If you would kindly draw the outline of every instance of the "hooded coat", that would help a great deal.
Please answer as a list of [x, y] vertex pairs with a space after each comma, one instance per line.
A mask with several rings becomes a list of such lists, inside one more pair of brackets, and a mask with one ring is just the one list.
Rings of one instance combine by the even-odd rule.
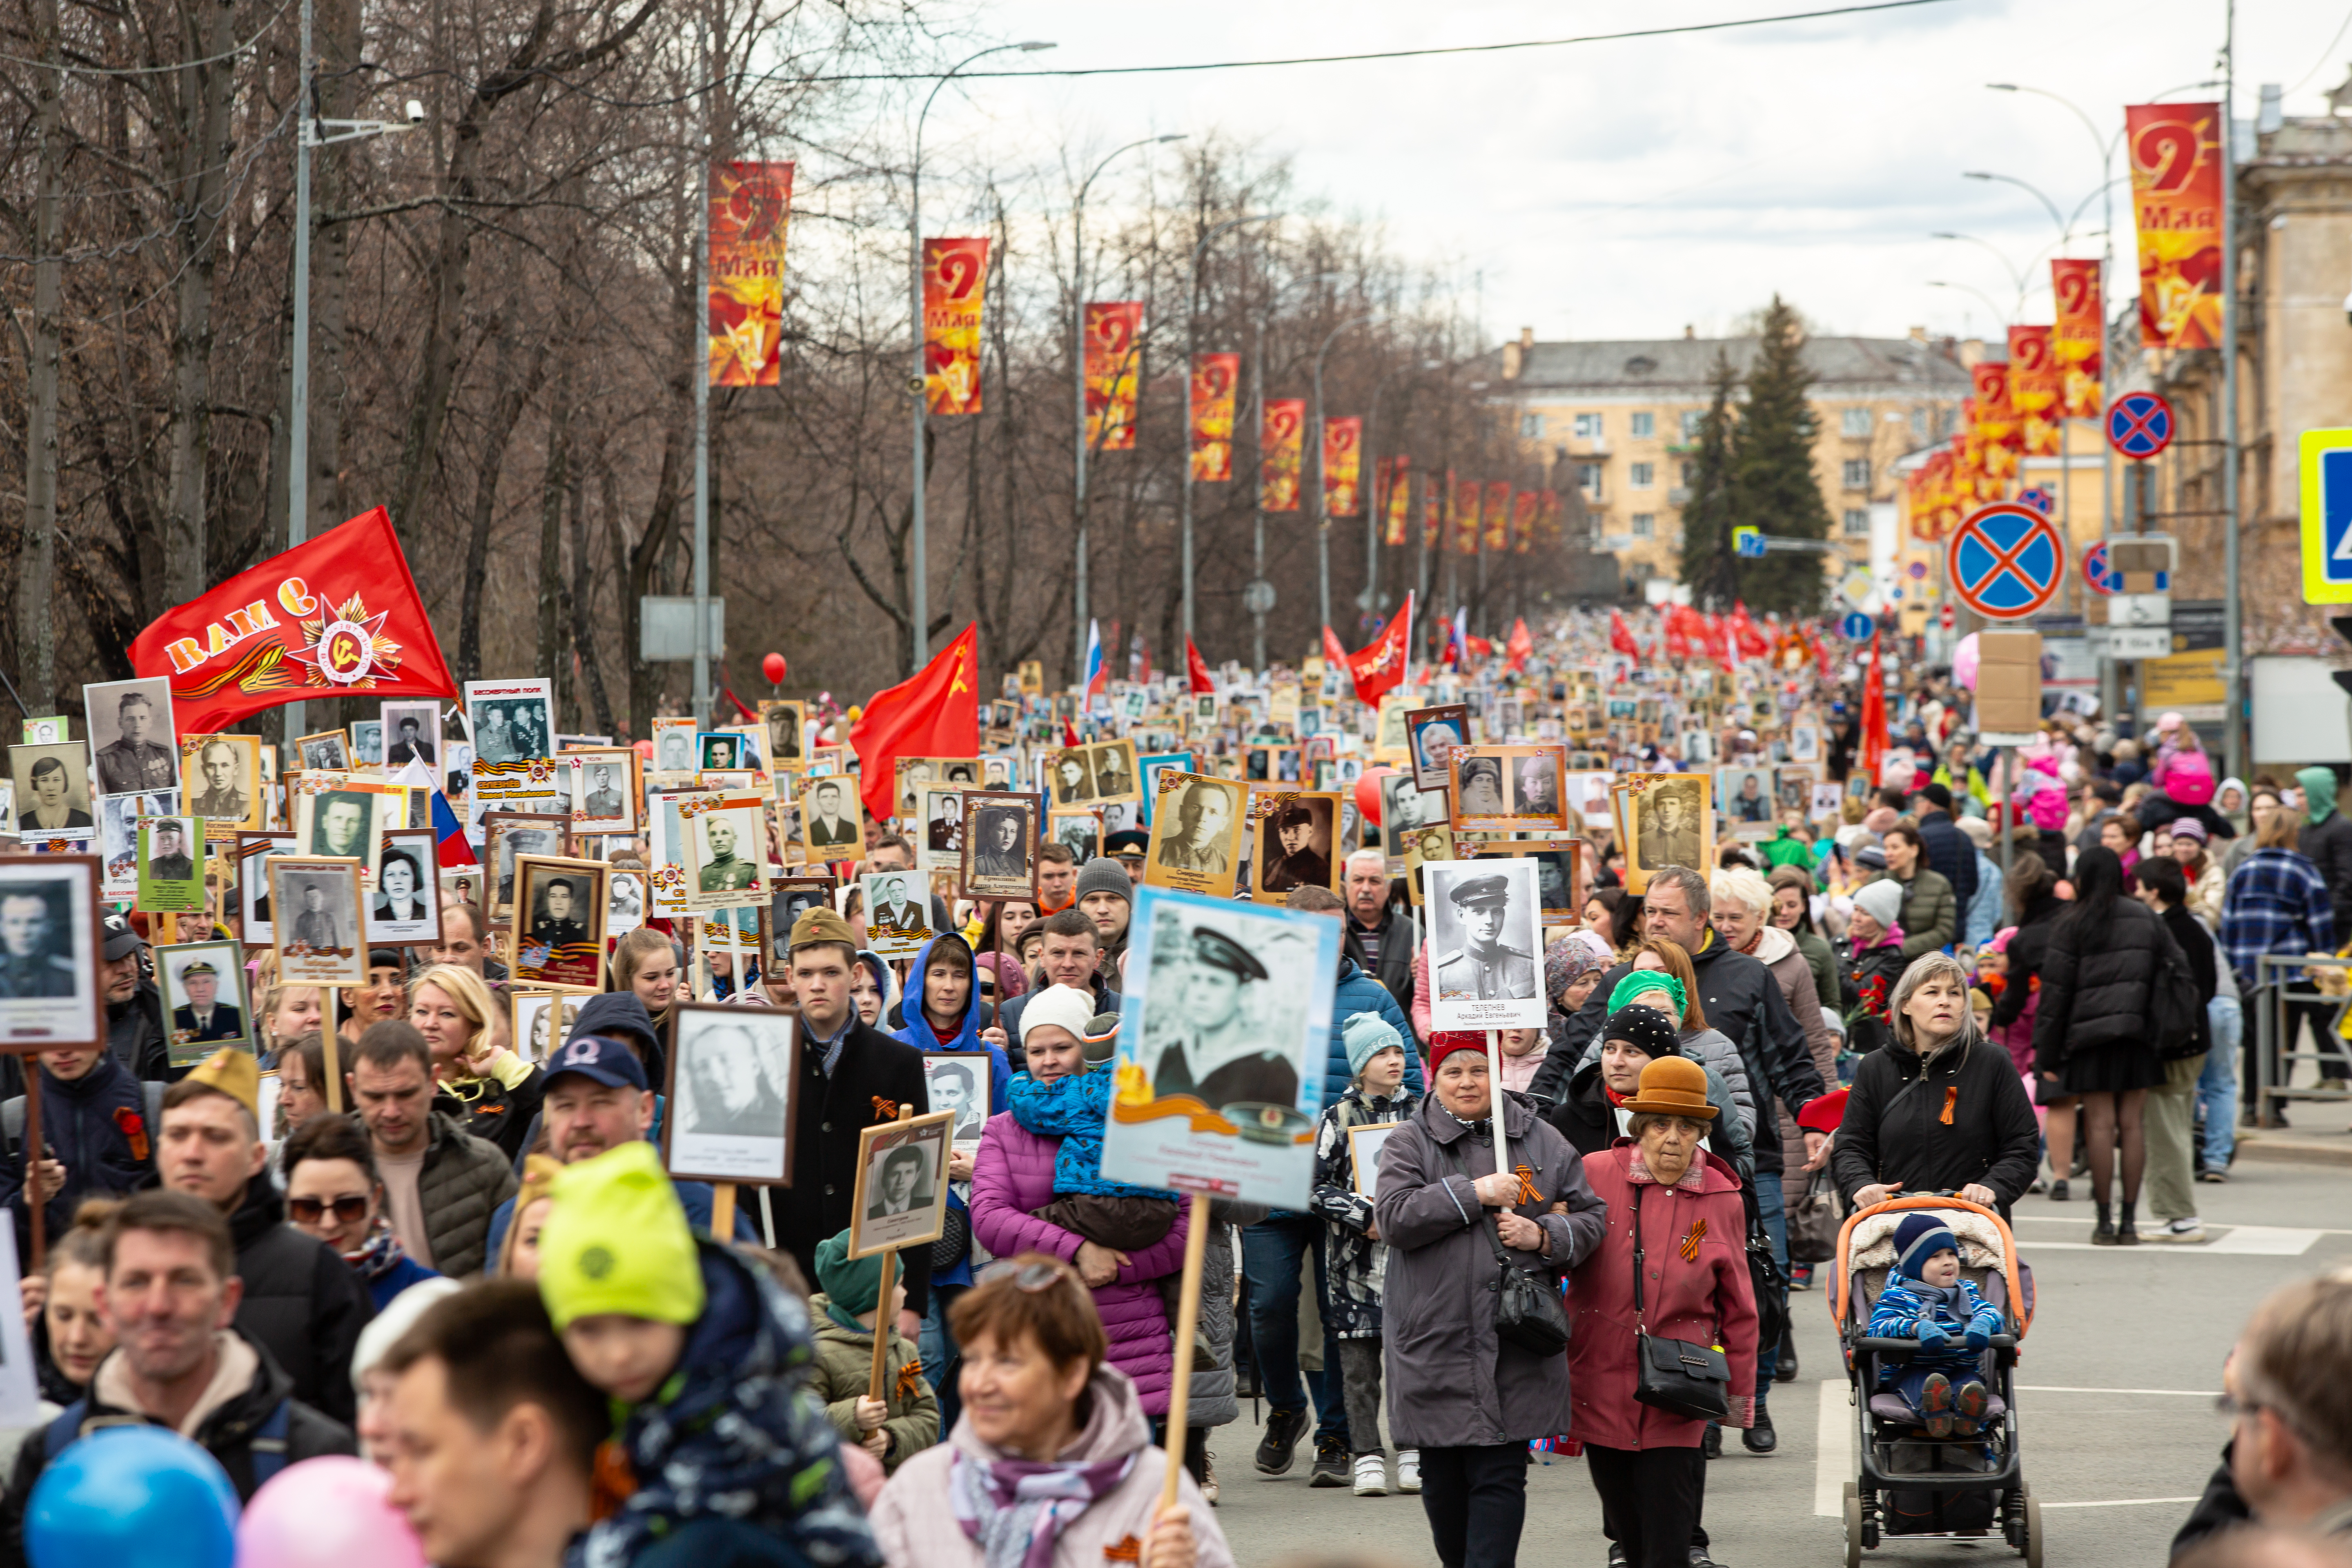
[[[990, 1059], [989, 1114], [995, 1115], [1006, 1110], [1008, 1089], [1013, 1071], [1006, 1050], [981, 1039], [981, 1030], [986, 1026], [992, 1011], [980, 995], [976, 965], [971, 970], [973, 979], [963, 1015], [954, 1034], [942, 1040], [919, 1001], [932, 952], [947, 942], [962, 948], [968, 961], [972, 957], [970, 947], [961, 935], [951, 931], [934, 936], [921, 947], [908, 973], [913, 977], [914, 1016], [893, 1033], [895, 1037], [928, 1054], [956, 1053], [985, 1054]], [[945, 1285], [970, 1285], [972, 1281], [972, 1259], [969, 1247], [950, 1269], [934, 1268], [934, 1283]], [[950, 1183], [949, 1206], [969, 1213], [969, 1183]]]
[[1406, 1088], [1417, 1095], [1424, 1089], [1412, 1025], [1397, 1000], [1379, 981], [1343, 953], [1339, 965], [1339, 978], [1331, 1013], [1332, 1021], [1320, 1102], [1327, 1107], [1336, 1103], [1346, 1094], [1354, 1076], [1349, 1067], [1343, 1032], [1346, 1020], [1358, 1013], [1373, 1012], [1394, 1028], [1406, 1047]]
[[2316, 865], [2327, 887], [2337, 932], [2352, 932], [2352, 823], [2336, 810], [2337, 784], [2333, 770], [2323, 765], [2300, 769], [2294, 777], [2305, 794], [2305, 825], [2299, 830], [2297, 847], [2301, 853]]
[[[808, 1301], [808, 1313], [814, 1329], [814, 1365], [809, 1382], [845, 1447], [861, 1440], [855, 1408], [870, 1386], [874, 1331], [847, 1326], [829, 1311], [830, 1297], [820, 1291]], [[881, 1461], [887, 1472], [894, 1472], [917, 1453], [938, 1443], [940, 1413], [934, 1390], [923, 1378], [919, 1355], [915, 1345], [893, 1329], [886, 1355], [883, 1382], [886, 1415], [882, 1429], [891, 1436], [887, 1457]]]

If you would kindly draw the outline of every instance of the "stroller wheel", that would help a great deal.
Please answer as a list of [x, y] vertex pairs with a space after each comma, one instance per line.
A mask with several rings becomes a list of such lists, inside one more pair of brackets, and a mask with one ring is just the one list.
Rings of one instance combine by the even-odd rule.
[[1843, 1504], [1845, 1552], [1844, 1561], [1847, 1568], [1860, 1568], [1864, 1548], [1863, 1538], [1863, 1508], [1855, 1482], [1849, 1481], [1844, 1484]]
[[2024, 1528], [2026, 1539], [2021, 1552], [2027, 1568], [2041, 1568], [2043, 1561], [2043, 1532], [2039, 1500], [2029, 1496], [2025, 1500]]

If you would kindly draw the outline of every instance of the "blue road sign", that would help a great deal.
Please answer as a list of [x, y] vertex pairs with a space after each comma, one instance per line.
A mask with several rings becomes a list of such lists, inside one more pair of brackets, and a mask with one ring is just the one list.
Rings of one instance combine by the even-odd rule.
[[2167, 399], [2153, 392], [2136, 391], [2118, 397], [2107, 411], [2106, 436], [2113, 450], [2128, 458], [2146, 459], [2160, 454], [2173, 439], [2176, 425], [2173, 410]]
[[2298, 442], [2301, 507], [2300, 529], [2303, 598], [2311, 605], [2352, 604], [2352, 429], [2316, 429], [2301, 432]]
[[1841, 633], [1849, 640], [1858, 642], [1869, 639], [1874, 628], [1874, 623], [1871, 617], [1857, 611], [1849, 613], [1842, 618], [1840, 625]]
[[[2082, 570], [2087, 585], [2095, 592], [2104, 595], [2112, 595], [2123, 592], [2123, 576], [2110, 563], [2107, 541], [2099, 541], [2087, 547], [2082, 559]], [[2155, 592], [2169, 593], [2168, 572], [2159, 572], [2155, 574]]]
[[1992, 619], [2017, 619], [2037, 613], [2054, 596], [2063, 574], [2067, 552], [2053, 522], [2040, 512], [2016, 502], [2001, 501], [1980, 508], [1954, 531], [1947, 548], [1947, 583], [1963, 605]]
[[1763, 559], [1767, 552], [1765, 540], [1759, 530], [1752, 525], [1741, 525], [1734, 529], [1734, 542], [1737, 555], [1743, 558]]

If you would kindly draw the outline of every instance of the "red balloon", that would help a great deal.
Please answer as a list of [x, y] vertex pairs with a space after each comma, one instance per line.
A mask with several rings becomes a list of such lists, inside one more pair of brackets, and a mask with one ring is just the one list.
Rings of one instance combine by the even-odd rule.
[[762, 663], [763, 674], [772, 684], [781, 685], [786, 677], [787, 661], [780, 652], [770, 652], [764, 656]]
[[1382, 764], [1365, 771], [1360, 777], [1356, 785], [1356, 799], [1360, 812], [1366, 822], [1376, 827], [1381, 826], [1381, 780], [1397, 771], [1391, 766]]

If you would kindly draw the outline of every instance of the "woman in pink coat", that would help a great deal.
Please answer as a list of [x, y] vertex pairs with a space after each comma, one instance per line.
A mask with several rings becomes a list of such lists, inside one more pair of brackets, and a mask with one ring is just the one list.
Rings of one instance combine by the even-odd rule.
[[[1687, 1568], [1704, 1491], [1703, 1423], [1636, 1400], [1636, 1327], [1660, 1337], [1722, 1346], [1729, 1364], [1729, 1425], [1746, 1426], [1752, 1404], [1759, 1321], [1745, 1250], [1746, 1220], [1739, 1183], [1727, 1164], [1697, 1147], [1717, 1110], [1707, 1102], [1705, 1069], [1684, 1057], [1663, 1057], [1643, 1068], [1635, 1098], [1626, 1103], [1632, 1139], [1584, 1157], [1591, 1189], [1607, 1205], [1607, 1229], [1600, 1245], [1570, 1273], [1572, 1437], [1581, 1440], [1609, 1532], [1633, 1568]], [[1637, 1197], [1643, 1302], [1638, 1316], [1634, 1302]]]
[[[1159, 1244], [1125, 1255], [1034, 1216], [1055, 1201], [1054, 1165], [1060, 1141], [1026, 1131], [1008, 1110], [989, 1120], [977, 1154], [969, 1205], [975, 1239], [992, 1255], [1003, 1258], [1025, 1251], [1044, 1252], [1072, 1265], [1090, 1289], [1108, 1340], [1108, 1361], [1132, 1381], [1144, 1412], [1161, 1416], [1167, 1413], [1173, 1366], [1172, 1339], [1158, 1279], [1181, 1271], [1190, 1208], [1181, 1209], [1175, 1226]], [[1042, 1082], [1084, 1071], [1082, 1044], [1062, 1026], [1023, 1020], [1028, 1072]]]

